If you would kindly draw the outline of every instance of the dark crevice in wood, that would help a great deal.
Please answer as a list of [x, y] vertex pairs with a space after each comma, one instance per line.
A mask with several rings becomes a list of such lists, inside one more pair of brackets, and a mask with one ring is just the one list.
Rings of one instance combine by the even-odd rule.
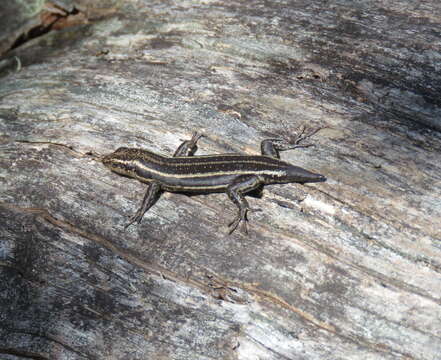
[[51, 360], [50, 358], [45, 356], [38, 353], [26, 351], [10, 348], [1, 348], [0, 346], [0, 354], [11, 355], [18, 356], [24, 358], [38, 360]]
[[74, 148], [72, 145], [68, 145], [61, 143], [46, 141], [35, 141], [19, 140], [15, 140], [16, 143], [32, 144], [41, 145], [47, 145], [61, 147], [67, 149], [72, 152], [83, 157], [89, 157], [93, 159], [98, 161], [100, 160], [102, 156], [98, 154], [95, 154], [90, 151], [83, 153], [76, 150]]
[[[126, 251], [121, 249], [104, 238], [98, 235], [88, 233], [65, 221], [53, 217], [47, 210], [39, 208], [24, 208], [9, 204], [0, 203], [0, 205], [13, 210], [33, 214], [43, 219], [52, 225], [97, 243], [103, 246], [114, 254], [119, 256], [129, 263], [136, 265], [140, 267], [149, 273], [155, 273], [165, 279], [185, 284], [196, 288], [209, 295], [213, 295], [213, 290], [211, 286], [200, 281], [181, 276], [156, 264], [150, 264], [130, 254]], [[218, 280], [229, 284], [229, 288], [233, 287], [238, 288], [255, 296], [261, 300], [286, 309], [296, 314], [306, 321], [321, 329], [331, 333], [346, 340], [380, 352], [395, 352], [384, 344], [375, 344], [359, 337], [355, 337], [349, 334], [344, 334], [333, 325], [316, 318], [310, 313], [308, 313], [299, 308], [292, 305], [279, 296], [269, 291], [256, 288], [253, 284], [242, 283], [233, 281], [229, 282], [216, 276]], [[214, 274], [209, 275], [214, 277]]]
[[87, 355], [75, 349], [69, 345], [51, 336], [46, 334], [36, 333], [31, 331], [19, 329], [14, 329], [2, 326], [3, 329], [10, 333], [24, 334], [29, 336], [42, 338], [54, 343], [55, 343], [61, 346], [70, 352], [74, 353], [82, 357], [89, 359], [90, 357]]
[[207, 286], [197, 281], [182, 277], [156, 264], [148, 263], [130, 254], [99, 235], [88, 233], [87, 231], [80, 229], [66, 221], [61, 220], [54, 217], [45, 209], [39, 208], [23, 208], [12, 204], [0, 203], [0, 205], [13, 210], [33, 214], [43, 219], [54, 226], [82, 237], [99, 244], [107, 249], [114, 254], [119, 256], [128, 262], [138, 266], [149, 273], [155, 273], [161, 277], [174, 281], [182, 282], [191, 286], [194, 286], [206, 293], [210, 291]]
[[70, 12], [53, 4], [51, 5], [55, 7], [60, 11], [54, 12], [50, 12], [50, 16], [45, 16], [46, 20], [42, 19], [42, 21], [39, 25], [20, 35], [15, 41], [12, 45], [9, 51], [13, 50], [18, 47], [33, 39], [40, 37], [52, 31], [55, 25], [60, 22], [60, 19], [65, 19], [72, 15], [77, 15], [80, 11], [74, 7]]

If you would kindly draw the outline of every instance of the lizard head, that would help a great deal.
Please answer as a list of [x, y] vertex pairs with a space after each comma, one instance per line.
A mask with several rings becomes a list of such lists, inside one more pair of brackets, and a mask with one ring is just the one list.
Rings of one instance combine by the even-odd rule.
[[111, 153], [102, 157], [101, 161], [106, 167], [115, 172], [124, 175], [128, 175], [128, 176], [132, 175], [133, 169], [132, 161], [133, 155], [132, 153], [134, 149], [124, 148], [126, 147], [122, 147]]

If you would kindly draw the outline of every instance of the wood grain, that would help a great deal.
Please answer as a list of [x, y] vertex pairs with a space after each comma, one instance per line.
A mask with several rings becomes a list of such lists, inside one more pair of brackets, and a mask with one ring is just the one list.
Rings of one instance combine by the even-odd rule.
[[[135, 1], [112, 4], [112, 15], [40, 36], [5, 54], [4, 61], [18, 56], [23, 67], [18, 72], [8, 69], [0, 81], [0, 279], [0, 354], [3, 359], [405, 359], [437, 360], [441, 351], [441, 233], [439, 223], [441, 212], [441, 122], [439, 37], [441, 7], [438, 2], [378, 1], [282, 1]], [[110, 173], [98, 159], [121, 146], [140, 147], [169, 156], [195, 129], [206, 134], [199, 144], [199, 154], [230, 152], [258, 155], [261, 138], [285, 135], [301, 124], [328, 126], [314, 137], [317, 146], [283, 153], [282, 159], [327, 176], [328, 182], [302, 186], [294, 184], [267, 186], [260, 198], [249, 198], [250, 205], [263, 211], [250, 213], [249, 237], [238, 232], [228, 237], [226, 225], [236, 214], [225, 194], [188, 197], [177, 193], [164, 195], [137, 226], [124, 231], [124, 224], [140, 204], [146, 185]]]

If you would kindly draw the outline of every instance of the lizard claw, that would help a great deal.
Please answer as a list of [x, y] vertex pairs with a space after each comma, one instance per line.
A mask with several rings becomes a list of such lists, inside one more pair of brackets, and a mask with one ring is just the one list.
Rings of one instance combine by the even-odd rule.
[[233, 220], [233, 221], [228, 224], [229, 229], [228, 234], [232, 234], [237, 228], [241, 223], [241, 229], [244, 234], [248, 234], [248, 221], [247, 214], [248, 216], [248, 211], [254, 211], [258, 212], [263, 210], [260, 208], [254, 208], [246, 207], [242, 209], [240, 209], [238, 214]]
[[136, 214], [131, 217], [130, 218], [128, 223], [124, 226], [124, 230], [125, 230], [131, 225], [135, 223], [139, 224], [141, 222], [142, 216], [141, 214], [140, 216], [139, 210]]

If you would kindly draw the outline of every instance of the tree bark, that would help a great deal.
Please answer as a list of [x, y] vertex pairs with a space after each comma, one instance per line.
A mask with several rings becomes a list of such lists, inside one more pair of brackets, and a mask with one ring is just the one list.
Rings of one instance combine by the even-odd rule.
[[[436, 1], [415, 2], [403, 1], [209, 1], [109, 1], [106, 8], [75, 1], [66, 11], [64, 24], [5, 52], [2, 64], [20, 63], [20, 67], [4, 66], [0, 87], [1, 152], [0, 157], [0, 355], [4, 359], [438, 359], [441, 353], [441, 233], [439, 223], [441, 212], [441, 99], [440, 35], [441, 5]], [[290, 135], [301, 125], [326, 127], [314, 136], [315, 147], [282, 152], [282, 159], [328, 177], [327, 183], [266, 186], [261, 198], [249, 197], [250, 206], [262, 210], [250, 213], [249, 236], [237, 232], [227, 236], [227, 224], [237, 211], [225, 194], [190, 196], [165, 193], [137, 226], [123, 227], [139, 206], [147, 186], [109, 172], [98, 159], [122, 146], [141, 147], [170, 157], [181, 141], [189, 138], [195, 130], [203, 132], [198, 154], [231, 153], [258, 154], [261, 139]], [[71, 22], [68, 17], [81, 15], [80, 25]]]

